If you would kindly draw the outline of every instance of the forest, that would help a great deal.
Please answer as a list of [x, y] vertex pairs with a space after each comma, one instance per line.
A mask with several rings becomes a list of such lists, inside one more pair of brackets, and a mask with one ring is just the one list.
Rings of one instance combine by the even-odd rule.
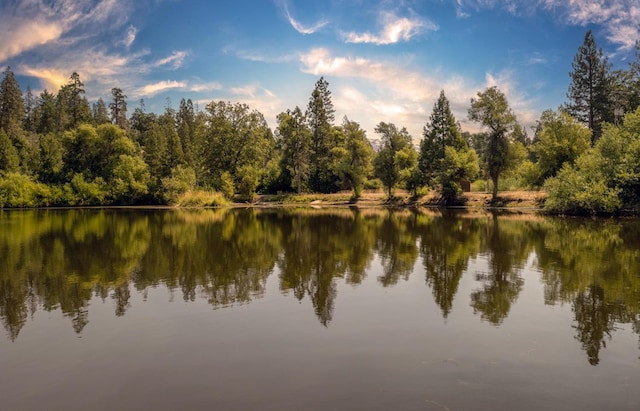
[[464, 183], [491, 188], [494, 201], [505, 187], [546, 191], [545, 211], [550, 213], [595, 215], [640, 211], [640, 41], [636, 43], [636, 58], [627, 69], [614, 70], [591, 34], [588, 30], [573, 60], [566, 104], [543, 112], [530, 136], [518, 121], [499, 87], [486, 88], [469, 101], [468, 118], [480, 126], [481, 133], [462, 132], [443, 89], [418, 140], [403, 127], [382, 121], [374, 128], [380, 143], [375, 151], [361, 125], [345, 116], [337, 125], [328, 81], [321, 77], [315, 84], [306, 108], [294, 107], [278, 114], [276, 127], [272, 130], [261, 113], [242, 103], [212, 101], [201, 111], [190, 99], [182, 99], [177, 110], [169, 107], [161, 114], [147, 112], [142, 99], [132, 111], [124, 90], [114, 86], [108, 99], [89, 103], [81, 77], [76, 71], [56, 93], [44, 90], [36, 97], [28, 87], [24, 93], [9, 66], [4, 72], [0, 86], [0, 208], [24, 207], [166, 204], [209, 206], [226, 204], [231, 201], [252, 201], [256, 194], [283, 193], [331, 193], [350, 189], [354, 202], [367, 190], [383, 189], [391, 200], [397, 187], [409, 191], [415, 201], [434, 189], [446, 205], [459, 201]]

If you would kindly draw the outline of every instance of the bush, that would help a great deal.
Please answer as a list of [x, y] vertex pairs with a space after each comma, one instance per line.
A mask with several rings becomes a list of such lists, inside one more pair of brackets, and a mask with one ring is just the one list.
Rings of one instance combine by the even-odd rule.
[[51, 191], [49, 187], [41, 183], [34, 182], [29, 176], [15, 172], [11, 172], [0, 176], [0, 208], [10, 207], [11, 208], [25, 208], [47, 206], [51, 204]]

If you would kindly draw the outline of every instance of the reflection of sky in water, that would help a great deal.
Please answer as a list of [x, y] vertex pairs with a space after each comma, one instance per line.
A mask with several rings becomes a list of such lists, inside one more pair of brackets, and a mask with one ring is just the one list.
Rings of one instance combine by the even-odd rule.
[[[595, 367], [590, 365], [576, 335], [572, 302], [545, 304], [545, 282], [534, 251], [527, 252], [516, 274], [523, 284], [506, 317], [495, 325], [474, 311], [470, 296], [486, 283], [477, 279], [479, 273], [491, 273], [491, 253], [484, 249], [484, 226], [478, 231], [480, 251], [469, 257], [454, 294], [451, 309], [445, 319], [427, 283], [423, 256], [417, 253], [410, 274], [385, 288], [380, 281], [390, 261], [374, 252], [361, 283], [352, 285], [344, 278], [332, 278], [334, 289], [333, 312], [325, 328], [317, 318], [313, 298], [307, 294], [299, 301], [292, 290], [283, 290], [280, 266], [276, 263], [262, 290], [249, 301], [213, 308], [200, 285], [193, 301], [185, 301], [180, 287], [167, 287], [164, 281], [139, 290], [129, 284], [130, 296], [125, 315], [116, 317], [112, 290], [104, 299], [94, 294], [87, 306], [89, 322], [78, 335], [59, 310], [46, 311], [39, 307], [27, 321], [14, 342], [0, 337], [0, 396], [4, 409], [186, 409], [205, 408], [231, 410], [422, 409], [475, 409], [564, 410], [639, 409], [640, 396], [634, 386], [640, 376], [638, 337], [628, 324], [617, 324]], [[412, 238], [416, 239], [427, 232], [416, 230]], [[512, 231], [523, 223], [504, 225]], [[134, 278], [145, 269], [138, 264]]]

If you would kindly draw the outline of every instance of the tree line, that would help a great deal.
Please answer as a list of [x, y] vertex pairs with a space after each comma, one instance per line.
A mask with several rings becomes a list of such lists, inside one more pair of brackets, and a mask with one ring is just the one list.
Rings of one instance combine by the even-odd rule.
[[129, 117], [127, 97], [121, 88], [113, 87], [108, 105], [102, 98], [90, 105], [80, 75], [74, 72], [56, 94], [45, 90], [35, 97], [28, 87], [25, 95], [10, 68], [5, 69], [0, 87], [0, 207], [15, 207], [118, 204], [167, 204], [179, 202], [182, 195], [197, 190], [220, 192], [229, 199], [238, 196], [250, 200], [256, 193], [301, 192], [328, 193], [351, 189], [355, 201], [365, 189], [383, 188], [391, 199], [395, 188], [408, 189], [417, 199], [429, 189], [438, 190], [444, 205], [458, 201], [464, 184], [483, 179], [492, 190], [494, 201], [505, 176], [521, 188], [543, 188], [549, 195], [544, 207], [552, 213], [612, 213], [639, 206], [640, 170], [640, 51], [628, 70], [613, 70], [589, 30], [573, 61], [566, 103], [557, 109], [543, 112], [531, 138], [518, 122], [503, 92], [497, 87], [486, 88], [471, 99], [467, 117], [482, 127], [479, 133], [462, 132], [443, 89], [425, 125], [418, 146], [406, 128], [381, 121], [375, 128], [381, 147], [375, 152], [360, 124], [345, 117], [337, 126], [328, 82], [322, 77], [317, 81], [304, 111], [298, 106], [280, 113], [273, 132], [260, 112], [240, 103], [213, 101], [201, 110], [190, 100], [181, 99], [177, 111], [168, 104], [163, 114], [147, 112], [142, 99]]

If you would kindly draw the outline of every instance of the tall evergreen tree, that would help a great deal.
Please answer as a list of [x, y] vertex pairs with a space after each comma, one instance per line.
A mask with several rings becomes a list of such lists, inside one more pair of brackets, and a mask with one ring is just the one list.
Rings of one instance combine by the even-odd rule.
[[332, 136], [332, 128], [335, 118], [334, 114], [335, 112], [331, 98], [331, 93], [328, 88], [329, 84], [322, 76], [316, 83], [308, 104], [306, 115], [308, 123], [312, 133], [312, 144], [311, 161], [310, 184], [312, 190], [322, 192], [330, 192], [336, 190], [337, 177], [330, 171], [331, 157], [331, 150], [335, 145]]
[[14, 172], [18, 171], [20, 163], [18, 152], [11, 140], [3, 128], [0, 128], [0, 176], [2, 172]]
[[58, 122], [58, 108], [55, 95], [49, 92], [45, 89], [40, 94], [35, 111], [36, 132], [43, 134], [57, 132], [58, 130], [57, 126]]
[[179, 109], [176, 115], [176, 128], [182, 147], [185, 163], [191, 164], [193, 159], [195, 126], [195, 112], [192, 100], [190, 99], [186, 100], [181, 98]]
[[450, 146], [457, 150], [461, 150], [467, 147], [466, 142], [462, 136], [460, 129], [451, 111], [449, 102], [445, 95], [444, 90], [442, 90], [438, 99], [433, 108], [433, 111], [428, 122], [423, 129], [423, 138], [420, 144], [419, 166], [420, 170], [428, 184], [433, 185], [436, 178], [442, 169], [443, 163], [445, 156], [445, 147]]
[[110, 123], [109, 113], [106, 105], [103, 99], [100, 97], [97, 102], [93, 104], [92, 109], [92, 114], [93, 124], [96, 126], [103, 124]]
[[24, 115], [23, 126], [26, 131], [32, 132], [36, 132], [35, 110], [36, 110], [37, 101], [32, 91], [30, 86], [27, 86], [27, 90], [26, 94], [24, 98]]
[[16, 125], [23, 126], [21, 124], [24, 114], [23, 96], [22, 91], [16, 79], [14, 74], [8, 66], [7, 68], [3, 73], [3, 78], [0, 84], [0, 129], [4, 129], [8, 132], [10, 125]]
[[112, 88], [111, 92], [112, 92], [113, 99], [109, 106], [111, 115], [111, 119], [112, 123], [117, 125], [124, 130], [128, 129], [128, 122], [126, 114], [127, 112], [127, 104], [126, 99], [127, 97], [120, 88]]
[[572, 64], [572, 70], [569, 74], [571, 78], [571, 82], [567, 95], [570, 101], [566, 105], [568, 113], [587, 125], [592, 131], [592, 144], [598, 139], [602, 132], [602, 121], [612, 121], [613, 112], [610, 104], [609, 85], [609, 75], [610, 65], [607, 58], [603, 56], [603, 51], [597, 47], [596, 42], [590, 29], [585, 35], [584, 43], [580, 46]]
[[84, 84], [81, 80], [79, 75], [77, 72], [73, 72], [68, 83], [61, 88], [59, 95], [64, 106], [63, 109], [67, 118], [67, 128], [76, 128], [80, 123], [89, 122], [91, 118], [91, 111], [88, 102], [84, 96], [85, 93]]

